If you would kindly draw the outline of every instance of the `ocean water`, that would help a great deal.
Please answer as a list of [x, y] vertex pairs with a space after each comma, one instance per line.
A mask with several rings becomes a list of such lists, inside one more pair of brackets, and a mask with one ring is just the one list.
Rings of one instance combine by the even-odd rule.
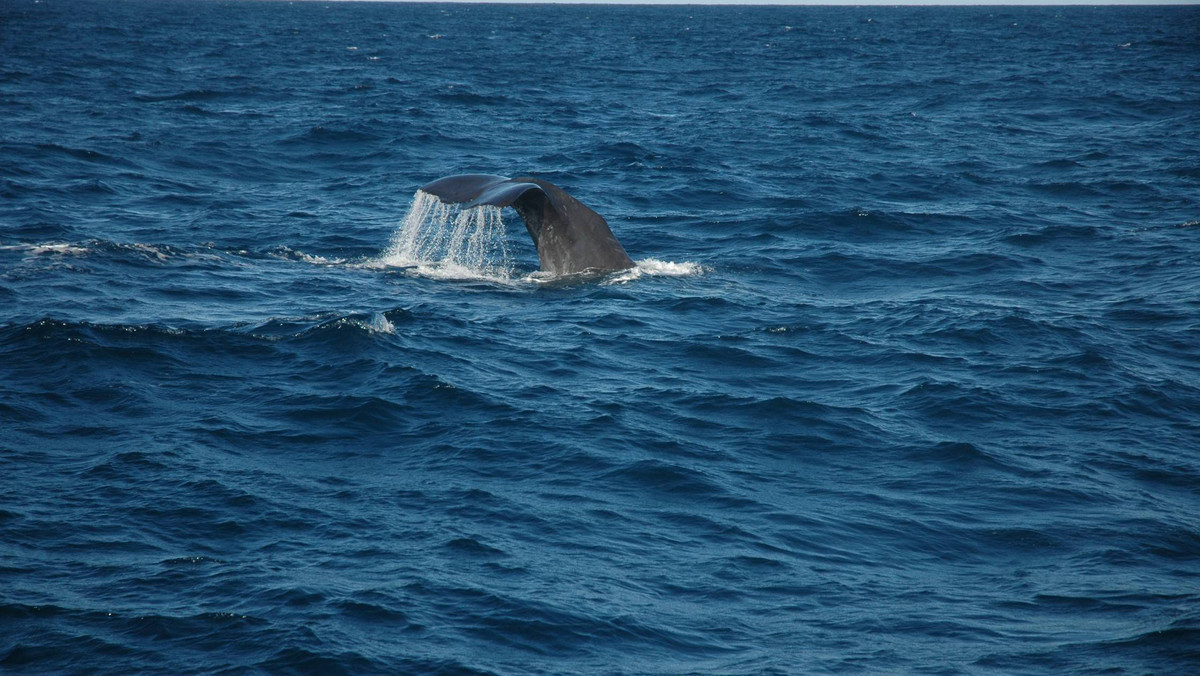
[[[509, 6], [265, 2], [0, 0], [0, 671], [45, 673], [744, 674], [855, 673], [1187, 674], [1200, 672], [1200, 8], [1009, 8]], [[534, 248], [512, 211], [468, 213], [465, 230], [415, 191], [428, 180], [464, 171], [541, 176], [603, 214], [638, 265], [632, 271], [559, 280], [538, 274]]]

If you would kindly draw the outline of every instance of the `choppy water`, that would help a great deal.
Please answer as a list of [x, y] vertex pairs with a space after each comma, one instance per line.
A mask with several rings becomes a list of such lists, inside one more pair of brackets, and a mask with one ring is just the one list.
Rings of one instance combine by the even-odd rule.
[[[0, 667], [7, 671], [604, 674], [883, 672], [959, 673], [1194, 673], [1200, 661], [1200, 13], [1198, 8], [745, 8], [28, 1], [0, 2]], [[606, 217], [639, 268], [597, 279], [545, 280], [519, 220], [509, 214], [472, 248], [402, 229], [417, 185], [461, 171], [540, 176], [561, 185]]]

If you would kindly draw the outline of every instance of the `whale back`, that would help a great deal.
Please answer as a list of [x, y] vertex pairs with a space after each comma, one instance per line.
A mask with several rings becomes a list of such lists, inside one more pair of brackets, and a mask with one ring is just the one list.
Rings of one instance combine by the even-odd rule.
[[441, 178], [421, 187], [422, 191], [438, 197], [442, 202], [460, 204], [465, 208], [487, 205], [513, 208], [522, 219], [537, 249], [541, 269], [556, 275], [572, 274], [588, 270], [607, 271], [626, 269], [635, 265], [602, 217], [554, 184], [535, 178], [514, 178], [485, 174], [465, 174]]

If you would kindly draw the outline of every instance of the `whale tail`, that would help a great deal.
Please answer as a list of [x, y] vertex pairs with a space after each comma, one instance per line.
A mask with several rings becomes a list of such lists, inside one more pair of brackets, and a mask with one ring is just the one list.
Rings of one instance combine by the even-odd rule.
[[484, 174], [465, 174], [441, 178], [422, 186], [419, 190], [435, 196], [444, 203], [460, 204], [465, 208], [487, 205], [513, 208], [522, 219], [537, 249], [541, 269], [556, 275], [571, 274], [586, 271], [612, 271], [633, 268], [634, 264], [607, 224], [604, 218], [555, 185], [536, 178], [513, 178]]

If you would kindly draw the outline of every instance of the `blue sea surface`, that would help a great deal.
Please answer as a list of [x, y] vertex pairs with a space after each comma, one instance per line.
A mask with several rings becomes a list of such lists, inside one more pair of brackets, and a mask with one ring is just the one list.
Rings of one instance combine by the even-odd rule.
[[[1200, 7], [678, 7], [270, 2], [0, 0], [0, 672], [76, 673], [567, 674], [1200, 674]], [[483, 267], [390, 256], [420, 184], [467, 171], [549, 179], [604, 215], [638, 267], [612, 274], [547, 280], [518, 216], [504, 215], [506, 258]]]

